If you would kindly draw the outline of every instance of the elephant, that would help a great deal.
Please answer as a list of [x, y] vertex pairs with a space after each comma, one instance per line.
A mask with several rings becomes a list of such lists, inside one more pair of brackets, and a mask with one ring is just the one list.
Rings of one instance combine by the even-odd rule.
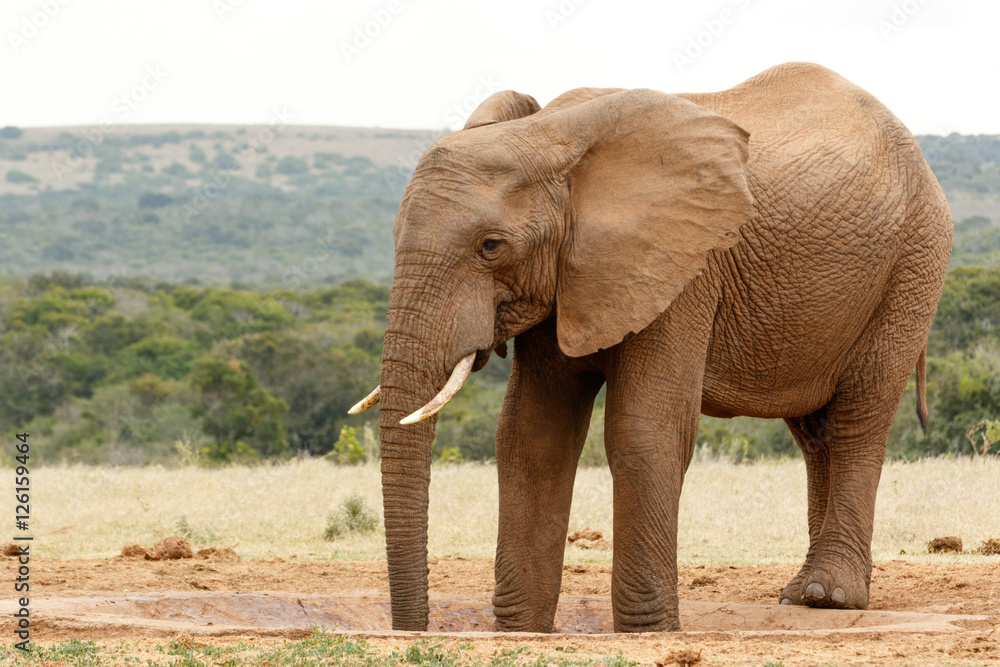
[[925, 368], [927, 338], [950, 257], [953, 225], [948, 204], [914, 137], [891, 112], [870, 94], [823, 66], [785, 62], [722, 92], [674, 95], [647, 89], [574, 88], [541, 108], [533, 97], [513, 91], [496, 92], [475, 110], [463, 129], [439, 138], [421, 157], [403, 195], [393, 226], [395, 263], [387, 315], [380, 386], [350, 411], [354, 414], [379, 403], [384, 519], [393, 629], [426, 630], [428, 622], [427, 509], [435, 415], [493, 352], [504, 357], [513, 338], [512, 369], [496, 432], [499, 509], [493, 602], [496, 630], [551, 632], [558, 599], [574, 480], [596, 395], [606, 385], [605, 447], [613, 483], [613, 554], [611, 597], [615, 632], [679, 630], [676, 552], [679, 496], [694, 452], [699, 416], [784, 418], [803, 454], [807, 472], [809, 545], [802, 568], [780, 593], [781, 604], [860, 609], [868, 605], [875, 498], [892, 420], [915, 368], [918, 418], [926, 427]]

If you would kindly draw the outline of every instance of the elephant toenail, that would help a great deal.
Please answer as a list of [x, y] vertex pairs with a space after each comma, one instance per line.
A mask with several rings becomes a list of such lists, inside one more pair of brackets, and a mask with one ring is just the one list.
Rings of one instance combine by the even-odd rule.
[[788, 598], [781, 598], [780, 603], [782, 605], [791, 605], [792, 601]]
[[831, 599], [834, 603], [842, 605], [846, 603], [846, 595], [843, 589], [838, 587], [833, 590], [831, 595]]
[[805, 589], [805, 596], [812, 599], [817, 600], [822, 599], [826, 597], [825, 590], [821, 584], [817, 583], [812, 583]]

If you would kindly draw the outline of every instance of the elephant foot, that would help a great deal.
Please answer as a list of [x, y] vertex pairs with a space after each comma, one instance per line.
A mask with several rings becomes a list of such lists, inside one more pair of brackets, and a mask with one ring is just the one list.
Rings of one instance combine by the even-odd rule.
[[832, 565], [818, 560], [811, 563], [807, 562], [795, 577], [785, 586], [780, 595], [780, 604], [792, 604], [824, 608], [851, 609], [865, 609], [869, 601], [869, 577], [863, 575], [860, 568], [855, 569], [839, 565]]

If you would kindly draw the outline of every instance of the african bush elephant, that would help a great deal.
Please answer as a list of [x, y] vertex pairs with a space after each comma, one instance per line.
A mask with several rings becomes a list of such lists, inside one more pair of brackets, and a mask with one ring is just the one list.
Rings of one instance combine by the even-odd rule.
[[679, 494], [695, 444], [699, 415], [784, 418], [804, 453], [808, 475], [809, 548], [802, 569], [781, 591], [781, 603], [860, 609], [868, 604], [874, 503], [891, 422], [913, 368], [917, 368], [918, 414], [925, 421], [925, 345], [942, 287], [952, 241], [952, 220], [942, 192], [910, 131], [874, 97], [824, 67], [789, 62], [719, 93], [672, 95], [645, 89], [575, 89], [541, 108], [533, 98], [509, 90], [495, 94], [477, 109], [463, 130], [440, 138], [419, 160], [394, 222], [395, 268], [385, 335], [381, 384], [353, 413], [381, 401], [381, 464], [393, 628], [423, 631], [428, 621], [427, 510], [434, 415], [467, 377], [515, 338], [513, 367], [496, 437], [500, 505], [494, 602], [498, 630], [551, 631], [557, 603], [573, 483], [595, 396], [607, 384], [605, 441], [614, 489], [612, 604], [616, 631], [678, 630], [676, 547]]

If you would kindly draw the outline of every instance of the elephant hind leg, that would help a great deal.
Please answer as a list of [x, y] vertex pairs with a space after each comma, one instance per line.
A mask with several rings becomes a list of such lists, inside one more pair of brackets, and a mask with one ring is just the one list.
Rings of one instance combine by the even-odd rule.
[[812, 561], [820, 536], [826, 516], [830, 488], [829, 449], [823, 446], [823, 439], [826, 434], [827, 406], [805, 417], [791, 418], [785, 420], [803, 454], [807, 473], [809, 547], [804, 564], [798, 573], [784, 588], [780, 594], [780, 604], [802, 604], [803, 582], [810, 571]]
[[[837, 395], [823, 413], [810, 420], [806, 431], [811, 437], [801, 439], [809, 478], [809, 515], [810, 545], [803, 568], [781, 593], [781, 602], [819, 607], [862, 609], [868, 606], [871, 569], [871, 547], [875, 502], [889, 431], [906, 379], [903, 375], [890, 387], [880, 388], [872, 394], [860, 395], [851, 389]], [[793, 426], [797, 438], [801, 433]]]
[[845, 366], [831, 400], [825, 408], [804, 418], [787, 420], [805, 456], [808, 474], [810, 547], [803, 568], [781, 593], [781, 601], [817, 607], [864, 608], [868, 605], [871, 568], [871, 546], [876, 495], [892, 422], [903, 392], [924, 347], [933, 313], [922, 312], [919, 291], [931, 288], [917, 281], [899, 281], [888, 293], [863, 335], [858, 339]]

